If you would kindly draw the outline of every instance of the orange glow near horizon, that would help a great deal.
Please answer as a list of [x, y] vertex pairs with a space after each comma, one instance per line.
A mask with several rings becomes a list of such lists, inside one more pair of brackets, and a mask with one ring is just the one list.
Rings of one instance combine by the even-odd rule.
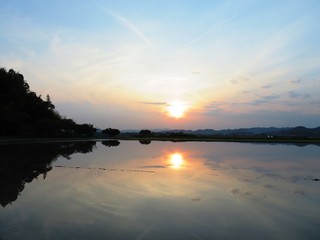
[[169, 116], [177, 119], [182, 118], [183, 118], [187, 107], [186, 106], [184, 103], [176, 101], [176, 102], [171, 103], [167, 108], [168, 114]]

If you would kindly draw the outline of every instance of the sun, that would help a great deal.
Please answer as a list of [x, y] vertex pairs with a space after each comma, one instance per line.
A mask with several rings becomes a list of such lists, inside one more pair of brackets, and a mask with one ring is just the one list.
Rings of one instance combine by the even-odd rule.
[[167, 107], [168, 115], [177, 119], [180, 118], [184, 117], [185, 112], [187, 108], [186, 106], [187, 105], [183, 103], [178, 101], [174, 101], [176, 102], [173, 102]]

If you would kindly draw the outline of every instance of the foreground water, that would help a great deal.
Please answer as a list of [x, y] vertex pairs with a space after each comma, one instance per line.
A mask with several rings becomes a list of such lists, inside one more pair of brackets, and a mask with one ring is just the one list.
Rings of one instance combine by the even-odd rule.
[[13, 145], [1, 145], [0, 174], [0, 239], [138, 239], [312, 239], [320, 239], [320, 181], [320, 147], [315, 145], [304, 146], [232, 143], [198, 143], [146, 142], [107, 141], [103, 142], [80, 142]]

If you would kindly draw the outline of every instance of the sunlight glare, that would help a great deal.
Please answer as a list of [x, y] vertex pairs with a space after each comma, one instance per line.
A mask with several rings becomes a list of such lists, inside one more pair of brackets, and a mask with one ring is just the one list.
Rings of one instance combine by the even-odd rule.
[[183, 161], [183, 157], [181, 153], [175, 153], [170, 155], [170, 159], [171, 167], [176, 168], [181, 168], [183, 164], [184, 160]]
[[170, 104], [169, 105], [167, 109], [169, 116], [176, 118], [176, 119], [181, 118], [183, 117], [186, 110], [186, 105], [184, 103], [176, 101], [177, 102], [174, 102]]

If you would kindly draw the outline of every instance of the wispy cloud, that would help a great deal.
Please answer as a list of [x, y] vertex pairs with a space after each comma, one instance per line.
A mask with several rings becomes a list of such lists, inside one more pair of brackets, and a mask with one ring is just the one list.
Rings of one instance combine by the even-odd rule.
[[239, 83], [238, 80], [234, 79], [233, 79], [229, 81], [233, 84], [238, 84]]
[[228, 109], [232, 108], [234, 106], [238, 104], [236, 103], [230, 103], [224, 102], [212, 101], [203, 107], [206, 109], [205, 113], [208, 114], [213, 114], [224, 113], [228, 111]]
[[249, 81], [250, 80], [249, 77], [241, 77], [239, 78], [234, 78], [230, 80], [230, 83], [233, 84], [238, 84]]
[[123, 24], [129, 29], [138, 35], [147, 45], [152, 46], [152, 44], [150, 40], [144, 35], [140, 29], [127, 19], [124, 17], [120, 15], [113, 12], [108, 11], [108, 13], [114, 17], [116, 19]]
[[131, 21], [117, 13], [111, 11], [107, 9], [97, 2], [95, 1], [92, 2], [97, 6], [97, 7], [111, 16], [115, 19], [122, 24], [131, 31], [133, 32], [139, 37], [149, 46], [153, 46], [153, 44], [151, 42], [135, 24]]
[[155, 168], [166, 168], [166, 166], [158, 165], [150, 165], [152, 166], [145, 165], [147, 166], [142, 166], [139, 168], [152, 168], [150, 169]]
[[293, 98], [302, 98], [306, 99], [311, 98], [311, 95], [306, 93], [299, 93], [292, 91], [290, 91], [289, 94], [290, 97]]
[[237, 102], [239, 101], [227, 102], [222, 102], [212, 101], [203, 107], [210, 113], [232, 112], [234, 112], [234, 109], [236, 109], [239, 111], [244, 111], [248, 106], [255, 107], [259, 107], [265, 104], [271, 103], [275, 100], [281, 98], [281, 95], [271, 94], [273, 95], [260, 96], [256, 96], [256, 98], [250, 101], [243, 101]]
[[302, 79], [298, 79], [296, 80], [291, 80], [290, 83], [294, 84], [298, 84], [302, 82]]
[[266, 89], [269, 89], [273, 87], [270, 85], [265, 85], [260, 88]]
[[195, 38], [191, 41], [190, 42], [188, 45], [192, 45], [208, 36], [210, 33], [222, 27], [231, 21], [235, 18], [237, 14], [234, 15], [229, 18], [228, 18], [215, 26], [209, 29], [209, 30]]
[[165, 102], [138, 102], [142, 104], [153, 105], [167, 105], [167, 103]]
[[225, 103], [214, 101], [209, 102], [207, 105], [206, 105], [203, 107], [210, 109], [214, 109], [219, 108], [225, 105]]
[[263, 96], [258, 99], [255, 100], [249, 103], [251, 105], [259, 105], [267, 103], [275, 99], [277, 99], [281, 97], [280, 95], [270, 95], [266, 96]]

